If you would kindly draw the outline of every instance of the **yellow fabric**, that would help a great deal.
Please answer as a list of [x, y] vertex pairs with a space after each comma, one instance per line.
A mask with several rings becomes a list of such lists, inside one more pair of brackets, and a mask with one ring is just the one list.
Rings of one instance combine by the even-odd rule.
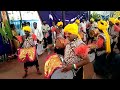
[[24, 26], [23, 29], [25, 31], [31, 32], [31, 30], [30, 26]]
[[116, 19], [115, 22], [116, 23], [120, 23], [120, 20]]
[[26, 60], [25, 59], [27, 54], [28, 54], [29, 60], [30, 61], [34, 61], [35, 60], [36, 52], [36, 48], [35, 47], [31, 47], [29, 48], [25, 48], [21, 49], [19, 54], [18, 57], [20, 61]]
[[58, 55], [56, 54], [51, 56], [50, 56], [46, 62], [45, 61], [44, 72], [46, 78], [47, 76], [47, 78], [52, 75], [55, 69], [63, 66], [61, 66], [62, 64], [62, 63]]
[[81, 39], [80, 34], [79, 36], [78, 25], [74, 23], [72, 24], [67, 24], [69, 25], [65, 26], [64, 31], [66, 33], [70, 33], [78, 36], [79, 39]]
[[90, 21], [94, 21], [93, 17], [92, 19], [91, 17]]
[[110, 35], [108, 34], [107, 30], [109, 26], [107, 22], [102, 20], [101, 19], [98, 23], [98, 28], [103, 31], [104, 34], [106, 38], [106, 53], [110, 53], [111, 51], [110, 39]]
[[75, 23], [80, 24], [80, 20], [78, 18], [77, 20], [76, 18]]
[[62, 23], [61, 21], [57, 23], [57, 26], [63, 26], [63, 21]]
[[109, 18], [109, 22], [110, 20], [114, 25], [115, 23], [115, 18]]

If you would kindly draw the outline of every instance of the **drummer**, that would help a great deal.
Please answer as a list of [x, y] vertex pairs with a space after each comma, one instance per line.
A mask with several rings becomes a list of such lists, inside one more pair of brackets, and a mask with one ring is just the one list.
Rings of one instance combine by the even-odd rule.
[[63, 22], [61, 21], [57, 23], [56, 36], [56, 38], [60, 37], [64, 37], [63, 28]]
[[81, 20], [77, 19], [75, 20], [75, 24], [79, 25], [78, 26], [78, 29], [80, 36], [83, 41], [84, 38], [84, 33], [83, 33], [81, 29], [80, 31], [80, 21]]
[[[23, 30], [25, 31], [25, 38], [23, 38], [23, 42], [21, 43], [20, 48], [27, 48], [35, 46], [34, 41], [30, 34], [31, 29], [27, 26], [25, 26]], [[34, 66], [35, 64], [37, 71], [38, 72], [36, 73], [41, 74], [41, 72], [39, 70], [38, 58], [36, 56], [36, 60], [32, 62], [30, 62], [28, 61], [24, 63], [24, 67], [25, 73], [23, 77], [24, 78], [26, 78], [28, 75], [28, 67]]]
[[[83, 60], [82, 60], [75, 54], [74, 49], [80, 45], [83, 45], [81, 44], [85, 45], [86, 44], [82, 41], [78, 32], [78, 26], [74, 23], [72, 24], [67, 24], [69, 25], [65, 26], [64, 31], [65, 32], [67, 37], [70, 42], [66, 45], [65, 49], [64, 58], [65, 66], [62, 70], [62, 72], [66, 72], [70, 70], [72, 70], [76, 73], [73, 74], [75, 74], [74, 79], [82, 79], [83, 77], [83, 68], [82, 67], [88, 63], [89, 63], [89, 61], [88, 57], [83, 58]], [[78, 72], [75, 71], [76, 69], [77, 71]]]
[[91, 17], [90, 22], [87, 26], [87, 28], [89, 28], [88, 32], [87, 30], [88, 38], [88, 42], [86, 43], [92, 43], [94, 39], [94, 37], [90, 37], [90, 32], [91, 30], [95, 30], [97, 27], [97, 25], [94, 19], [92, 18]]
[[117, 39], [119, 35], [119, 27], [120, 23], [118, 19], [112, 18], [110, 18], [109, 21], [109, 26], [110, 24], [108, 31], [109, 29], [109, 31], [111, 38], [111, 48], [112, 50], [111, 51], [113, 52], [115, 47], [117, 43]]
[[97, 43], [95, 43], [89, 46], [93, 49], [93, 48], [96, 49], [96, 56], [94, 64], [94, 68], [96, 73], [102, 75], [107, 75], [109, 70], [108, 67], [108, 63], [109, 65], [108, 61], [109, 62], [111, 58], [108, 56], [111, 56], [110, 52], [111, 54], [111, 50], [110, 37], [110, 35], [109, 35], [107, 30], [109, 25], [108, 24], [106, 21], [100, 20], [98, 23], [98, 28], [100, 32], [99, 36], [98, 34], [98, 38], [96, 42]]

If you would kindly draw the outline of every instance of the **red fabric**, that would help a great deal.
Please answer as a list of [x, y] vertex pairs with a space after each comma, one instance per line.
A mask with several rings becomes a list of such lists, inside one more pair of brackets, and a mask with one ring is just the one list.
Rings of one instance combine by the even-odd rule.
[[120, 32], [120, 26], [114, 25], [114, 29], [116, 32]]
[[32, 47], [35, 49], [31, 51], [34, 52], [34, 55], [32, 59], [29, 57], [28, 52], [26, 53], [26, 57], [25, 57], [21, 59], [21, 55], [20, 55], [22, 51], [23, 50], [25, 50], [23, 48], [19, 48], [18, 51], [18, 60], [19, 62], [23, 62], [23, 63], [27, 61], [32, 62], [35, 60], [36, 56], [36, 47]]
[[100, 37], [99, 37], [96, 43], [97, 47], [99, 48], [103, 47], [104, 41], [104, 39]]
[[32, 38], [35, 40], [37, 40], [37, 38], [35, 34], [32, 34]]
[[16, 37], [19, 42], [22, 42], [22, 36], [16, 36]]
[[76, 55], [86, 57], [87, 56], [89, 51], [89, 47], [86, 45], [81, 45], [77, 47], [74, 49]]
[[56, 31], [56, 28], [54, 27], [53, 26], [51, 30], [52, 32]]

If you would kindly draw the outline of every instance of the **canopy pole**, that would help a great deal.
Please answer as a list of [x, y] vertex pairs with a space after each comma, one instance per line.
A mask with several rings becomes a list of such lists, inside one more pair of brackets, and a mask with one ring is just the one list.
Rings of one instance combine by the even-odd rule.
[[66, 24], [65, 19], [65, 11], [62, 11], [62, 19], [64, 24], [63, 25], [64, 28]]

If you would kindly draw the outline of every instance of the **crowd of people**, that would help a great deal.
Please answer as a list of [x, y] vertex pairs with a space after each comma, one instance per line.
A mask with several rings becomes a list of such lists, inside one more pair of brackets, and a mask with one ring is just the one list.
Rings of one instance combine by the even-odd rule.
[[[116, 19], [114, 18], [109, 18], [109, 20], [105, 20], [99, 19], [95, 20], [92, 18], [89, 20], [81, 19], [83, 20], [76, 19], [75, 22], [67, 24], [64, 28], [63, 26], [64, 26], [62, 21], [56, 23], [54, 22], [52, 23], [52, 27], [49, 26], [46, 21], [43, 21], [43, 26], [42, 24], [41, 30], [37, 28], [38, 23], [34, 22], [33, 25], [34, 29], [30, 27], [30, 23], [29, 22], [25, 23], [22, 24], [22, 29], [17, 32], [16, 33], [15, 27], [12, 23], [11, 28], [14, 37], [13, 41], [15, 44], [14, 53], [18, 52], [18, 48], [24, 48], [35, 47], [36, 49], [35, 57], [33, 63], [28, 60], [24, 62], [24, 67], [25, 73], [23, 77], [24, 78], [26, 78], [28, 74], [28, 67], [31, 66], [35, 65], [37, 70], [38, 74], [41, 74], [40, 70], [39, 72], [38, 56], [47, 51], [49, 56], [52, 51], [53, 51], [62, 57], [64, 66], [61, 72], [66, 72], [70, 70], [72, 70], [74, 74], [73, 80], [74, 79], [82, 79], [83, 77], [83, 66], [89, 63], [90, 61], [89, 54], [94, 53], [95, 53], [95, 59], [93, 64], [95, 73], [105, 77], [108, 78], [119, 78], [120, 72], [119, 68], [120, 64], [120, 58], [119, 60], [120, 54], [120, 17]], [[17, 36], [21, 36], [22, 40], [19, 39], [21, 38]]]

